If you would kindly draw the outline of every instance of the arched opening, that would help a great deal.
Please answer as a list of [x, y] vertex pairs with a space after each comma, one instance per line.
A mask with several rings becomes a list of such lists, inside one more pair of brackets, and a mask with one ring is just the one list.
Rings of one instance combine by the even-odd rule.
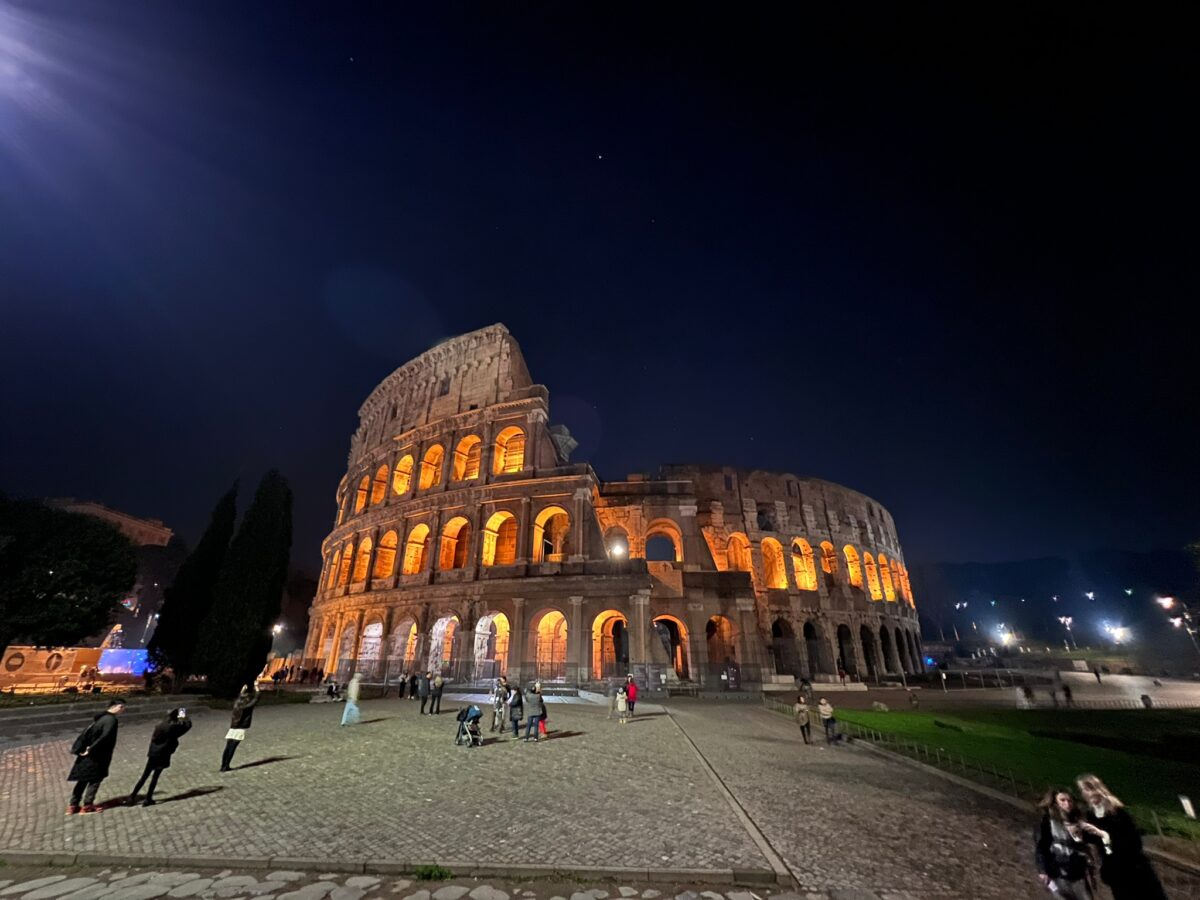
[[387, 493], [388, 475], [388, 467], [382, 464], [376, 471], [372, 484], [371, 497], [370, 501], [373, 506], [382, 503], [385, 498]]
[[629, 558], [629, 542], [628, 535], [625, 529], [619, 526], [612, 526], [605, 533], [604, 541], [607, 554], [609, 558], [615, 561], [621, 561]]
[[483, 532], [483, 544], [481, 558], [482, 565], [486, 567], [511, 565], [515, 563], [517, 546], [517, 522], [514, 515], [507, 511], [498, 511], [490, 517]]
[[846, 559], [848, 578], [850, 585], [861, 588], [863, 587], [863, 580], [862, 569], [859, 554], [855, 547], [851, 545], [845, 545], [843, 549], [843, 553]]
[[359, 647], [356, 671], [361, 673], [369, 680], [375, 680], [382, 674], [379, 670], [383, 638], [383, 622], [377, 619], [371, 622], [364, 627]]
[[496, 437], [493, 460], [493, 474], [503, 474], [519, 472], [524, 468], [524, 462], [526, 438], [523, 430], [515, 426], [510, 426], [503, 429]]
[[912, 648], [914, 671], [918, 673], [926, 672], [925, 661], [920, 641], [919, 635], [915, 632], [908, 632]]
[[339, 564], [341, 556], [340, 551], [335, 550], [331, 555], [328, 567], [328, 574], [326, 582], [326, 589], [331, 589], [336, 585], [337, 581]]
[[566, 676], [567, 623], [563, 614], [555, 609], [544, 613], [538, 621], [535, 630], [535, 668], [537, 679], [544, 682], [553, 681], [564, 681]]
[[708, 659], [711, 666], [723, 668], [728, 665], [736, 662], [736, 651], [732, 624], [729, 619], [723, 616], [718, 615], [710, 618], [706, 624], [705, 630]]
[[829, 576], [836, 578], [838, 571], [838, 558], [834, 546], [829, 541], [825, 541], [820, 544], [821, 552], [821, 561], [822, 571]]
[[327, 661], [332, 651], [336, 632], [336, 623], [333, 621], [327, 621], [323, 628], [321, 637], [319, 650], [321, 659]]
[[343, 587], [347, 585], [349, 581], [350, 572], [353, 561], [353, 544], [347, 543], [343, 548], [341, 559], [339, 566], [337, 583], [338, 587]]
[[569, 541], [571, 524], [568, 512], [559, 506], [550, 506], [540, 511], [535, 519], [533, 533], [533, 559], [535, 563], [564, 561], [570, 553]]
[[863, 562], [869, 594], [872, 600], [882, 600], [882, 595], [880, 585], [878, 572], [876, 564], [871, 554], [867, 552], [863, 554]]
[[444, 457], [444, 448], [439, 444], [433, 444], [426, 452], [422, 461], [419, 482], [419, 490], [426, 490], [441, 483]]
[[470, 524], [466, 518], [460, 516], [451, 519], [445, 526], [442, 533], [439, 560], [439, 568], [443, 570], [461, 569], [465, 567], [469, 558]]
[[392, 631], [389, 653], [389, 658], [395, 661], [394, 668], [404, 672], [412, 672], [416, 666], [417, 644], [417, 627], [415, 621], [411, 618], [405, 618]]
[[858, 676], [858, 669], [852, 632], [846, 624], [840, 624], [837, 629], [837, 637], [839, 657], [838, 663], [849, 676]]
[[792, 541], [792, 558], [793, 572], [798, 590], [817, 590], [815, 562], [812, 547], [807, 541], [801, 538]]
[[367, 502], [369, 492], [370, 480], [368, 476], [363, 476], [360, 482], [355, 495], [355, 512], [358, 513], [363, 510]]
[[728, 570], [750, 572], [752, 568], [749, 541], [743, 533], [732, 533], [729, 538], [726, 553]]
[[882, 667], [884, 672], [892, 674], [897, 673], [897, 659], [893, 645], [891, 634], [886, 627], [880, 627], [880, 641], [882, 660]]
[[376, 558], [372, 577], [376, 579], [389, 578], [394, 574], [398, 543], [398, 533], [392, 530], [387, 532], [381, 537], [379, 545], [376, 551]]
[[803, 674], [797, 650], [794, 631], [790, 623], [782, 618], [776, 618], [772, 624], [771, 631], [772, 638], [771, 649], [776, 674], [789, 675], [800, 678]]
[[593, 676], [595, 680], [623, 677], [629, 673], [629, 642], [628, 623], [623, 614], [614, 610], [608, 610], [601, 613], [593, 620], [592, 631], [593, 658], [592, 662]]
[[879, 666], [877, 658], [874, 635], [871, 629], [865, 624], [860, 626], [860, 642], [868, 676], [873, 680], [877, 680], [879, 675]]
[[406, 455], [397, 462], [393, 472], [392, 485], [393, 492], [397, 495], [407, 494], [411, 486], [414, 458], [410, 455]]
[[818, 626], [810, 621], [804, 625], [803, 636], [805, 641], [808, 659], [809, 670], [812, 675], [821, 674], [833, 674], [827, 659], [827, 655], [823, 649], [823, 637]]
[[357, 634], [357, 628], [354, 622], [350, 622], [345, 627], [342, 634], [335, 663], [335, 670], [339, 679], [348, 678], [354, 662], [354, 652]]
[[883, 593], [885, 600], [894, 602], [896, 599], [896, 595], [891, 572], [886, 556], [880, 554], [878, 559], [879, 565], [879, 572]]
[[661, 646], [669, 666], [679, 680], [688, 680], [690, 676], [689, 653], [686, 627], [682, 621], [672, 616], [663, 615], [654, 618], [652, 622], [659, 644], [655, 645], [655, 651]]
[[683, 562], [682, 541], [682, 534], [677, 524], [671, 519], [663, 518], [651, 521], [646, 528], [644, 557], [647, 561], [670, 562]]
[[468, 435], [460, 441], [454, 453], [451, 478], [456, 482], [475, 480], [479, 477], [482, 445], [482, 439], [477, 435]]
[[431, 629], [430, 642], [429, 670], [450, 680], [457, 680], [459, 664], [458, 636], [460, 629], [460, 622], [457, 615], [449, 614], [439, 618]]
[[913, 674], [914, 670], [912, 666], [908, 644], [901, 629], [895, 628], [895, 634], [896, 644], [899, 649], [899, 654], [902, 671], [908, 674]]
[[417, 574], [424, 570], [425, 564], [428, 540], [430, 530], [428, 524], [422, 523], [413, 527], [410, 532], [406, 543], [402, 569], [402, 574], [407, 575]]
[[357, 585], [365, 583], [368, 573], [371, 554], [371, 550], [373, 545], [370, 537], [364, 537], [360, 543], [357, 551], [351, 583]]
[[761, 548], [765, 583], [768, 589], [787, 590], [787, 582], [783, 550], [779, 541], [773, 538], [764, 538], [761, 543]]
[[481, 617], [476, 627], [474, 649], [475, 681], [483, 681], [493, 679], [506, 674], [510, 637], [510, 625], [506, 614], [495, 612]]

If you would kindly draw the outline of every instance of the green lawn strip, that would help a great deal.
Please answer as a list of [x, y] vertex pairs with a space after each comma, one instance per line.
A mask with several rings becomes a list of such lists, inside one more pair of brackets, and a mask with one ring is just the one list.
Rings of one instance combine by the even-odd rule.
[[[904, 740], [918, 742], [976, 766], [995, 767], [1004, 778], [1010, 770], [1018, 781], [1028, 781], [1039, 788], [1053, 784], [1073, 786], [1076, 776], [1089, 771], [1098, 775], [1131, 807], [1146, 829], [1152, 828], [1149, 812], [1153, 808], [1165, 826], [1189, 835], [1192, 826], [1181, 816], [1178, 794], [1200, 798], [1200, 769], [1198, 765], [1132, 754], [1121, 750], [1030, 734], [1026, 727], [1048, 727], [1041, 717], [1023, 720], [1024, 711], [974, 710], [952, 714], [928, 712], [886, 712], [839, 710], [839, 719]], [[1086, 724], [1099, 731], [1105, 723], [1098, 721]]]

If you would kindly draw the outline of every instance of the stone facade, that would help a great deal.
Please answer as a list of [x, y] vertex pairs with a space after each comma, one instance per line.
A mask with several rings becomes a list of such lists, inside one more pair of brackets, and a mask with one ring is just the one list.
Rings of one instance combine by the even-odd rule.
[[840, 666], [854, 680], [922, 670], [919, 629], [906, 567], [891, 515], [870, 497], [819, 479], [717, 466], [672, 466], [617, 482], [602, 482], [588, 464], [568, 462], [574, 442], [564, 428], [549, 426], [548, 390], [532, 381], [516, 341], [500, 324], [441, 343], [387, 377], [362, 405], [346, 474], [337, 488], [336, 524], [323, 545], [323, 571], [311, 612], [304, 658], [327, 671], [379, 680], [418, 670], [439, 670], [453, 680], [483, 682], [497, 675], [586, 687], [630, 673], [654, 687], [684, 681], [705, 690], [744, 688], [797, 676], [833, 682]]

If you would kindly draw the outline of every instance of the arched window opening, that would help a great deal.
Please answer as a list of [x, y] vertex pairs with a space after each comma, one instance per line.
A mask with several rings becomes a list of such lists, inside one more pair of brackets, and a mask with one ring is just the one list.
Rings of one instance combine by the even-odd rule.
[[428, 668], [435, 673], [452, 678], [456, 676], [459, 659], [457, 639], [460, 624], [457, 615], [447, 615], [439, 618], [431, 629]]
[[476, 625], [474, 655], [476, 681], [490, 680], [506, 674], [510, 636], [510, 624], [505, 614], [497, 612], [483, 616]]
[[410, 455], [406, 455], [397, 462], [393, 473], [392, 486], [393, 492], [397, 495], [402, 495], [407, 493], [411, 487], [414, 464], [414, 458]]
[[482, 439], [477, 435], [469, 435], [461, 440], [454, 454], [452, 470], [452, 480], [456, 482], [474, 480], [479, 478], [482, 443]]
[[417, 636], [417, 625], [411, 618], [407, 618], [398, 624], [392, 632], [389, 656], [394, 659], [403, 660], [402, 671], [411, 672], [415, 664]]
[[725, 670], [736, 663], [736, 651], [732, 625], [729, 619], [723, 616], [718, 615], [710, 618], [705, 627], [706, 644], [708, 653], [709, 666], [715, 673], [729, 675]]
[[899, 674], [898, 668], [899, 662], [893, 643], [892, 636], [887, 627], [881, 627], [879, 634], [882, 660], [881, 664], [884, 671], [888, 673]]
[[422, 461], [419, 484], [419, 490], [426, 490], [441, 483], [444, 455], [443, 447], [439, 444], [435, 444], [427, 450]]
[[562, 507], [552, 506], [542, 510], [536, 517], [533, 532], [533, 561], [538, 563], [545, 562], [563, 562], [570, 553], [569, 541], [571, 525], [569, 515]]
[[461, 569], [466, 567], [468, 558], [471, 527], [467, 519], [460, 516], [450, 520], [443, 529], [439, 560], [439, 568], [443, 570]]
[[803, 633], [808, 660], [808, 666], [811, 674], [835, 674], [822, 632], [811, 620], [804, 624]]
[[491, 515], [483, 532], [482, 565], [486, 567], [512, 565], [516, 562], [517, 539], [517, 520], [511, 512], [502, 511]]
[[364, 508], [367, 502], [369, 492], [370, 480], [368, 476], [363, 476], [359, 484], [355, 497], [355, 513], [361, 512]]
[[398, 533], [394, 530], [390, 530], [381, 537], [379, 545], [376, 551], [376, 558], [373, 575], [375, 579], [389, 578], [394, 575], [398, 544]]
[[835, 577], [838, 573], [838, 559], [835, 548], [828, 540], [820, 544], [821, 552], [821, 560], [822, 572]]
[[878, 559], [880, 579], [885, 600], [893, 602], [897, 600], [891, 572], [888, 561], [885, 555], [881, 554]]
[[354, 550], [353, 545], [348, 543], [344, 546], [338, 574], [338, 579], [337, 583], [340, 588], [346, 586], [349, 580], [350, 572], [353, 561], [353, 556]]
[[[363, 669], [362, 663], [374, 663], [379, 660], [383, 641], [383, 622], [376, 619], [364, 627], [358, 653], [359, 669]], [[369, 666], [364, 674], [374, 675]]]
[[628, 623], [624, 615], [614, 610], [606, 610], [598, 615], [593, 621], [592, 630], [592, 666], [594, 679], [620, 678], [629, 673], [629, 640]]
[[868, 625], [864, 624], [860, 626], [860, 642], [867, 671], [863, 674], [875, 680], [879, 678], [880, 670], [874, 634]]
[[629, 541], [627, 532], [621, 526], [612, 526], [605, 533], [604, 541], [607, 554], [610, 559], [621, 562], [629, 557]]
[[871, 599], [876, 600], [882, 599], [878, 570], [874, 559], [870, 553], [863, 553], [863, 564], [865, 569], [868, 588]]
[[402, 574], [407, 575], [417, 574], [424, 569], [428, 538], [430, 531], [428, 524], [421, 523], [412, 528], [407, 539], [402, 569]]
[[382, 465], [376, 471], [372, 484], [371, 496], [370, 501], [372, 506], [382, 503], [386, 496], [387, 491], [388, 473], [388, 469], [386, 465]]
[[852, 586], [863, 588], [863, 583], [862, 568], [858, 551], [852, 545], [846, 545], [843, 549], [843, 553], [846, 559], [849, 582]]
[[493, 474], [502, 474], [518, 472], [524, 468], [524, 462], [526, 438], [523, 430], [515, 426], [510, 426], [500, 431], [495, 440]]
[[745, 535], [739, 533], [735, 533], [730, 536], [727, 547], [727, 568], [732, 571], [750, 572], [752, 568], [749, 542]]
[[801, 590], [817, 590], [817, 585], [814, 556], [812, 548], [807, 541], [801, 538], [793, 540], [792, 549], [792, 556], [793, 572], [797, 586]]
[[761, 543], [763, 561], [764, 579], [768, 589], [787, 589], [787, 582], [784, 558], [782, 547], [778, 540], [771, 538], [764, 538]]
[[566, 674], [567, 623], [562, 613], [553, 609], [543, 615], [536, 626], [536, 639], [535, 662], [537, 678], [541, 681], [564, 681]]
[[649, 561], [670, 562], [676, 561], [676, 553], [675, 544], [668, 535], [661, 533], [647, 537], [645, 548], [645, 559]]
[[840, 624], [837, 628], [836, 636], [837, 640], [838, 658], [837, 662], [841, 669], [853, 678], [859, 675], [852, 632], [846, 624]]
[[328, 567], [328, 574], [326, 582], [326, 589], [330, 589], [334, 587], [337, 582], [338, 571], [338, 567], [340, 559], [340, 552], [335, 550], [331, 556]]
[[682, 533], [675, 522], [668, 518], [660, 518], [650, 522], [646, 527], [643, 555], [647, 561], [660, 561], [683, 562], [682, 543]]

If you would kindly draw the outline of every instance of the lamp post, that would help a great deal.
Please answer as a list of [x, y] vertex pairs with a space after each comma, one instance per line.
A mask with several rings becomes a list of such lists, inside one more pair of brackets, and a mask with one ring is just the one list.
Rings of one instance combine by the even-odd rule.
[[1073, 617], [1069, 616], [1062, 616], [1057, 619], [1065, 627], [1071, 646], [1076, 650], [1078, 650], [1077, 644], [1075, 643], [1071, 626], [1073, 622]]
[[[1183, 628], [1187, 633], [1196, 651], [1200, 655], [1200, 643], [1197, 639], [1198, 626], [1196, 617], [1187, 605], [1171, 597], [1163, 597], [1156, 600], [1169, 615], [1172, 624], [1177, 628]], [[1176, 611], [1178, 615], [1170, 615], [1171, 611]]]

